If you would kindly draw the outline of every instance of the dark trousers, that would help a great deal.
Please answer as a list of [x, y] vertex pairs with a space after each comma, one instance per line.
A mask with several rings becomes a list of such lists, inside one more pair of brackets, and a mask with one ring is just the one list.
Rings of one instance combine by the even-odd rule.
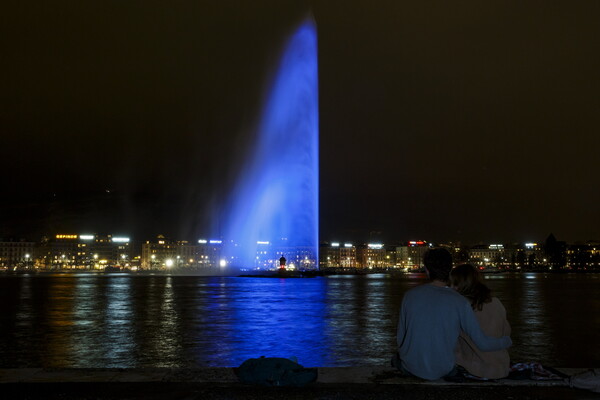
[[[401, 372], [403, 376], [414, 376], [411, 372], [407, 370], [402, 366], [402, 362], [401, 360], [398, 352], [396, 352], [392, 358], [391, 361], [391, 365], [394, 369], [395, 368]], [[443, 378], [453, 378], [457, 376], [458, 375], [460, 375], [457, 366], [455, 366], [449, 373], [442, 377]]]

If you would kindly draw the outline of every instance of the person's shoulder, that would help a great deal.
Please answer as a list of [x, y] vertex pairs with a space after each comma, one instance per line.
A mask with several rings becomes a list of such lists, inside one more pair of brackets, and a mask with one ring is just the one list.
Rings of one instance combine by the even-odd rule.
[[427, 284], [421, 284], [419, 285], [414, 287], [405, 292], [404, 297], [405, 299], [416, 298], [423, 296], [427, 296], [429, 294], [427, 294], [430, 290], [431, 285]]
[[468, 301], [455, 290], [449, 287], [442, 287], [436, 286], [429, 284], [423, 284], [413, 288], [406, 292], [406, 295], [413, 296], [433, 296], [442, 297], [449, 301], [454, 301], [462, 303]]
[[449, 299], [447, 300], [452, 300], [462, 305], [467, 304], [469, 304], [468, 300], [462, 295], [452, 288], [445, 288], [448, 289], [444, 291], [444, 295]]
[[505, 309], [501, 301], [496, 297], [492, 297], [491, 301], [485, 305], [489, 305], [491, 307], [504, 310]]

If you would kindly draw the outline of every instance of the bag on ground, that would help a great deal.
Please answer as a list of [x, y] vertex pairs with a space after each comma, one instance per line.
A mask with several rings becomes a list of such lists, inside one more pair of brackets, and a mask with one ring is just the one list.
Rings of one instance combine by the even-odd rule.
[[266, 386], [292, 386], [299, 387], [315, 381], [318, 373], [316, 368], [305, 368], [301, 365], [295, 362], [285, 358], [263, 357], [245, 360], [236, 370], [236, 374], [242, 383]]

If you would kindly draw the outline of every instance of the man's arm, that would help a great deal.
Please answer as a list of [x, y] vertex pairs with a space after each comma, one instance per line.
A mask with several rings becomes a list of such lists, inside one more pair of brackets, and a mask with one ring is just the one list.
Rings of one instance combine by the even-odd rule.
[[405, 327], [405, 318], [406, 318], [404, 306], [405, 303], [403, 298], [400, 309], [397, 330], [397, 338], [396, 336], [397, 345], [398, 349], [399, 349], [403, 342], [406, 334]]
[[505, 336], [498, 338], [486, 336], [481, 329], [472, 309], [468, 302], [465, 302], [465, 306], [460, 310], [460, 318], [461, 328], [472, 340], [475, 345], [482, 351], [495, 351], [505, 349], [512, 345], [512, 341], [509, 336]]

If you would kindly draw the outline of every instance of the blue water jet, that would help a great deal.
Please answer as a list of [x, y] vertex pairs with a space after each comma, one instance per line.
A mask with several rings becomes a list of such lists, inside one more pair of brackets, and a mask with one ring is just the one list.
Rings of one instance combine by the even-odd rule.
[[258, 128], [255, 146], [250, 150], [237, 181], [224, 208], [222, 219], [223, 254], [230, 263], [242, 268], [265, 267], [268, 258], [276, 258], [282, 254], [301, 269], [318, 267], [318, 190], [319, 184], [318, 155], [318, 79], [316, 26], [311, 19], [301, 24], [289, 39], [282, 54], [279, 66], [266, 100]]

